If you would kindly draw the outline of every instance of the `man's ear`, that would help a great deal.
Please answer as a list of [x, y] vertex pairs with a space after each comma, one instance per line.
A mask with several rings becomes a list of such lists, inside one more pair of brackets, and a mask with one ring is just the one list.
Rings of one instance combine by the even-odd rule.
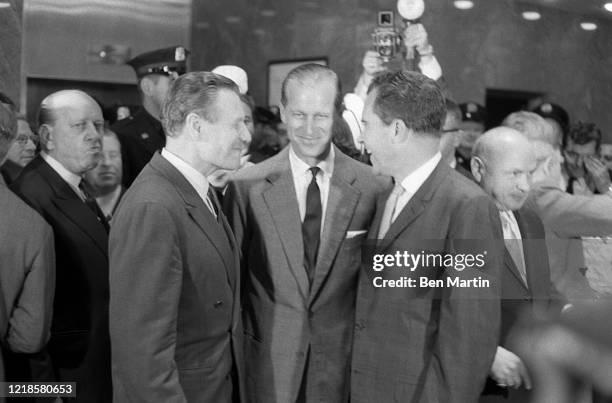
[[53, 150], [55, 147], [55, 136], [53, 130], [51, 126], [47, 124], [42, 124], [39, 128], [38, 132], [41, 144], [44, 144], [46, 150]]
[[139, 85], [141, 90], [143, 94], [147, 95], [151, 95], [151, 94], [153, 90], [153, 81], [151, 80], [149, 76], [145, 76], [140, 80]]
[[485, 172], [485, 166], [484, 162], [480, 157], [474, 156], [471, 158], [470, 165], [471, 171], [473, 176], [477, 183], [481, 183], [483, 177]]
[[203, 128], [204, 120], [197, 113], [191, 112], [186, 116], [185, 121], [185, 127], [188, 131], [190, 138], [199, 138], [200, 134], [203, 133]]
[[391, 131], [391, 143], [395, 144], [404, 142], [409, 135], [410, 135], [411, 131], [405, 124], [403, 120], [399, 119], [394, 119], [389, 126], [389, 130]]
[[279, 105], [279, 109], [281, 120], [285, 125], [287, 123], [286, 118], [286, 113], [285, 106], [281, 103], [280, 107]]

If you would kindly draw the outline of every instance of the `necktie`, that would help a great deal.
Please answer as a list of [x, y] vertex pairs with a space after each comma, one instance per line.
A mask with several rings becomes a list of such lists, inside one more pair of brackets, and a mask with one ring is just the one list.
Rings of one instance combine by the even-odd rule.
[[524, 256], [522, 248], [521, 236], [514, 231], [511, 219], [508, 215], [512, 212], [502, 212], [501, 214], [505, 245], [514, 262], [525, 285], [527, 284], [526, 270], [524, 260]]
[[320, 190], [316, 181], [316, 177], [321, 168], [316, 167], [312, 167], [308, 170], [312, 173], [312, 179], [307, 189], [306, 202], [306, 210], [304, 220], [302, 226], [302, 230], [304, 246], [304, 252], [305, 266], [310, 282], [312, 282], [315, 268], [320, 240], [320, 235], [322, 212], [322, 207], [321, 203]]
[[404, 188], [400, 185], [396, 184], [391, 193], [385, 205], [385, 209], [384, 209], [379, 230], [379, 234], [378, 238], [383, 239], [389, 229], [391, 225], [399, 197], [404, 192]]
[[94, 198], [90, 195], [85, 187], [82, 179], [79, 183], [78, 187], [82, 194], [84, 198], [85, 203], [89, 208], [96, 216], [98, 220], [104, 227], [107, 232], [109, 231], [109, 227], [108, 222], [105, 215], [101, 210]]
[[216, 205], [215, 200], [215, 195], [213, 194], [214, 190], [213, 191], [212, 185], [209, 185], [208, 191], [206, 196], [205, 203], [209, 209], [216, 219], [218, 219], [218, 215], [219, 207]]

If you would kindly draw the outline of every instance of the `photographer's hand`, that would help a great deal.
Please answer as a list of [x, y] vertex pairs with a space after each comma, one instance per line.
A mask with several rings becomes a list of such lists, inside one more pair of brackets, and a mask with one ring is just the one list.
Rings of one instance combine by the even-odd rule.
[[604, 194], [608, 191], [612, 183], [609, 172], [606, 165], [600, 161], [597, 157], [592, 156], [585, 158], [585, 167], [588, 173], [591, 177], [599, 193]]
[[531, 389], [532, 385], [531, 379], [525, 366], [520, 358], [515, 354], [498, 345], [490, 373], [491, 377], [497, 382], [499, 386], [506, 387], [512, 387], [516, 389], [522, 385], [527, 389]]

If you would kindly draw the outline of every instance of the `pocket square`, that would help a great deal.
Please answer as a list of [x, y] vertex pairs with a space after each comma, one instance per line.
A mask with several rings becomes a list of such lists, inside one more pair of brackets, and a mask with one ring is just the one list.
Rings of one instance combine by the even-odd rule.
[[367, 232], [367, 230], [357, 230], [355, 231], [347, 231], [346, 236], [347, 239], [355, 238], [355, 237], [366, 234]]

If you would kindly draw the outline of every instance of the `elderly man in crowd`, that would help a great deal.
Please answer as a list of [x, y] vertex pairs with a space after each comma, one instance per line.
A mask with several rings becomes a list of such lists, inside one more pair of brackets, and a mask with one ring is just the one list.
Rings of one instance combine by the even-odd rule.
[[241, 324], [239, 254], [232, 232], [207, 179], [217, 169], [232, 170], [238, 168], [242, 152], [251, 137], [245, 125], [237, 87], [228, 79], [209, 72], [192, 72], [180, 77], [172, 84], [162, 110], [162, 120], [167, 139], [165, 148], [155, 155], [126, 193], [113, 222], [110, 238], [110, 277], [111, 291], [110, 306], [114, 395], [115, 402], [202, 402], [229, 403], [238, 400], [242, 390], [239, 386], [242, 376], [242, 328]]
[[100, 107], [88, 94], [77, 90], [63, 90], [47, 96], [41, 103], [39, 113], [39, 134], [41, 139], [42, 151], [24, 170], [11, 187], [23, 200], [40, 213], [53, 229], [55, 240], [56, 267], [57, 271], [51, 335], [47, 348], [50, 359], [51, 380], [66, 382], [76, 382], [78, 386], [76, 402], [109, 402], [111, 398], [110, 351], [108, 328], [108, 237], [105, 219], [93, 199], [83, 190], [82, 175], [96, 166], [102, 149], [101, 138], [104, 123]]
[[590, 286], [584, 274], [586, 270], [581, 236], [604, 236], [612, 234], [612, 198], [608, 195], [572, 195], [564, 192], [561, 168], [562, 159], [555, 136], [548, 123], [539, 116], [530, 112], [517, 112], [507, 116], [502, 124], [520, 131], [529, 138], [536, 153], [537, 167], [533, 176], [533, 185], [526, 206], [534, 210], [543, 221], [546, 232], [546, 239], [549, 255], [552, 281], [556, 289], [568, 300], [596, 298], [597, 294]]
[[[36, 353], [43, 348], [49, 337], [55, 281], [55, 263], [53, 234], [48, 224], [33, 210], [9, 190], [0, 177], [0, 346], [0, 382], [6, 380], [2, 368], [3, 356], [7, 363], [7, 380], [18, 381], [28, 380], [28, 374], [19, 373], [20, 363], [32, 357], [18, 353]], [[9, 109], [0, 104], [0, 163], [4, 160], [16, 136], [17, 128], [15, 117]]]
[[[363, 263], [357, 294], [356, 320], [351, 377], [351, 401], [357, 403], [379, 401], [450, 402], [465, 403], [477, 401], [491, 367], [498, 343], [500, 313], [497, 292], [502, 261], [499, 213], [490, 199], [478, 186], [442, 162], [439, 147], [442, 122], [446, 113], [445, 102], [441, 89], [434, 81], [418, 73], [402, 71], [385, 73], [374, 79], [367, 96], [363, 117], [364, 130], [363, 139], [376, 172], [393, 176], [396, 185], [381, 201], [369, 233], [371, 254]], [[488, 282], [486, 287], [454, 287], [446, 280], [465, 280], [475, 276], [473, 269], [455, 269], [453, 264], [432, 263], [432, 267], [419, 267], [413, 271], [399, 267], [401, 263], [392, 263], [381, 272], [373, 266], [371, 258], [407, 253], [415, 255], [431, 251], [433, 255], [448, 256], [483, 253], [487, 249], [487, 255], [476, 275]], [[384, 288], [384, 279], [403, 288]], [[441, 288], [431, 286], [428, 280], [443, 282]], [[411, 287], [410, 280], [418, 282]]]
[[107, 220], [110, 221], [116, 209], [123, 194], [124, 190], [122, 186], [122, 169], [121, 146], [116, 134], [108, 128], [104, 128], [102, 141], [103, 147], [102, 157], [95, 168], [85, 173], [84, 179], [87, 183], [89, 192], [95, 199]]
[[238, 172], [230, 184], [224, 200], [243, 256], [244, 288], [245, 353], [247, 372], [248, 402], [345, 402], [348, 398], [350, 353], [354, 324], [354, 303], [361, 244], [374, 213], [376, 195], [383, 189], [384, 180], [376, 179], [370, 168], [341, 153], [332, 143], [334, 104], [338, 94], [338, 76], [326, 66], [307, 64], [292, 70], [284, 80], [281, 91], [281, 115], [287, 129], [290, 145], [274, 157]]
[[536, 168], [536, 157], [530, 142], [522, 133], [507, 127], [499, 127], [486, 132], [475, 142], [471, 161], [473, 177], [494, 200], [500, 215], [506, 247], [502, 272], [502, 322], [499, 342], [484, 394], [480, 401], [485, 402], [507, 401], [512, 402], [528, 402], [530, 397], [529, 391], [532, 387], [532, 380], [529, 371], [522, 359], [518, 356], [510, 334], [523, 312], [543, 312], [549, 309], [550, 299], [554, 292], [551, 285], [548, 256], [544, 239], [544, 226], [534, 211], [523, 206], [529, 194], [532, 182], [532, 175]]
[[26, 165], [35, 158], [38, 141], [38, 137], [32, 131], [29, 124], [23, 115], [17, 115], [17, 137], [7, 154], [5, 162], [0, 165], [0, 171], [6, 184], [9, 185], [16, 179]]

